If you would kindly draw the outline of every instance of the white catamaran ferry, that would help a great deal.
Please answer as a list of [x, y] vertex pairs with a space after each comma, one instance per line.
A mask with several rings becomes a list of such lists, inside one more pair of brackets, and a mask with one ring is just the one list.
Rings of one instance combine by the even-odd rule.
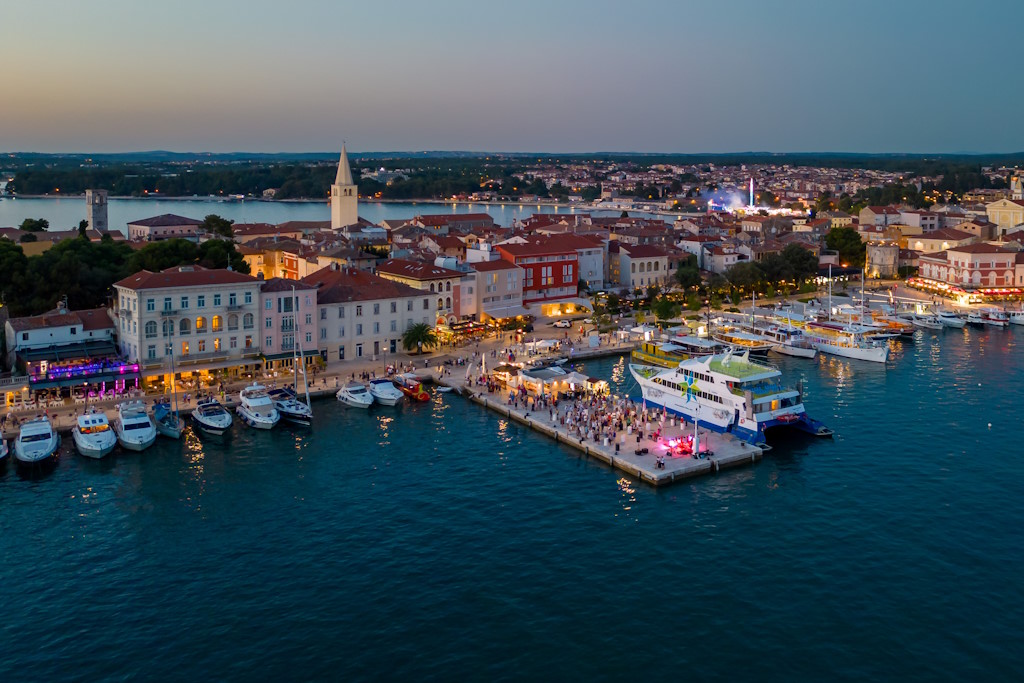
[[833, 432], [806, 414], [800, 391], [782, 386], [779, 381], [781, 374], [776, 368], [750, 361], [747, 355], [738, 356], [728, 353], [684, 361], [674, 370], [645, 365], [629, 364], [630, 372], [641, 388], [644, 401], [661, 407], [717, 432], [730, 433], [750, 443], [765, 444], [765, 430], [777, 426], [791, 426], [813, 435], [828, 436]]

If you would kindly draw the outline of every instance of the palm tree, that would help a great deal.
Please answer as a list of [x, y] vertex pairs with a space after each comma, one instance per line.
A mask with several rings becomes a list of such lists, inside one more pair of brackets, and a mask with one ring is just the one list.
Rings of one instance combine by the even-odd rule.
[[417, 349], [421, 352], [426, 348], [437, 346], [438, 338], [432, 327], [425, 323], [418, 323], [409, 327], [404, 333], [402, 337], [402, 345], [406, 351], [412, 351]]

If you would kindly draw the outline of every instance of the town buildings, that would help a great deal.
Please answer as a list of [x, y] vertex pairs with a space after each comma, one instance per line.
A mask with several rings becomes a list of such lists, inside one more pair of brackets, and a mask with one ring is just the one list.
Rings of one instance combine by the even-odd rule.
[[128, 239], [132, 241], [156, 241], [174, 238], [197, 240], [199, 231], [202, 221], [173, 214], [163, 214], [158, 216], [132, 221], [127, 224], [128, 234]]
[[229, 270], [211, 270], [196, 266], [181, 266], [156, 273], [144, 270], [114, 283], [120, 354], [130, 362], [139, 364], [143, 378], [169, 374], [172, 354], [177, 372], [186, 374], [225, 370], [236, 374], [242, 369], [259, 365], [261, 329], [256, 326], [259, 315], [260, 279]]

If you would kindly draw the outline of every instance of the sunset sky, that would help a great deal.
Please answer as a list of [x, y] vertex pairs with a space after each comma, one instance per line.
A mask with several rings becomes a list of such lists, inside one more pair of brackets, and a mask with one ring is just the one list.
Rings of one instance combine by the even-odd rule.
[[35, 1], [4, 4], [0, 24], [5, 65], [0, 94], [0, 151], [322, 151], [339, 149], [343, 138], [354, 151], [400, 150], [722, 152], [740, 151], [1013, 152], [1024, 150], [1024, 85], [1019, 48], [1024, 2], [821, 1], [605, 2], [601, 0], [497, 3], [479, 2], [364, 2], [188, 0], [165, 3], [113, 0], [82, 2]]

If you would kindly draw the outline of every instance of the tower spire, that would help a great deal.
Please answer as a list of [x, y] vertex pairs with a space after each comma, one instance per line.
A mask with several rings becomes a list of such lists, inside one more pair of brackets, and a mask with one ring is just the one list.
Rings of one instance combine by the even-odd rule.
[[346, 146], [343, 142], [335, 183], [335, 185], [355, 185], [351, 171], [347, 155]]

